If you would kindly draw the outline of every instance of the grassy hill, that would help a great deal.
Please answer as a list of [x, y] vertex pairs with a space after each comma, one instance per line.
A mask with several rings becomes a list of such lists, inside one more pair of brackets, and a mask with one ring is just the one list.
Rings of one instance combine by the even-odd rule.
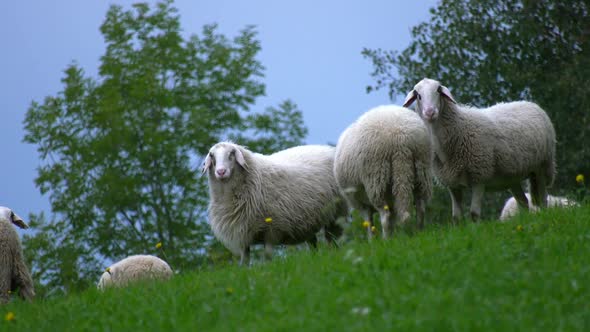
[[[284, 258], [246, 268], [232, 266], [176, 276], [168, 283], [153, 282], [100, 293], [94, 289], [64, 298], [37, 301], [31, 304], [17, 301], [0, 308], [0, 331], [179, 331], [386, 331], [401, 330], [448, 331], [452, 330], [527, 331], [590, 330], [590, 206], [566, 210], [552, 210], [533, 215], [523, 214], [506, 223], [489, 222], [456, 226], [433, 226], [415, 235], [402, 234], [389, 241], [357, 242], [344, 245], [338, 249], [322, 248], [318, 251], [298, 251]], [[14, 313], [14, 319], [7, 322], [5, 314]]]

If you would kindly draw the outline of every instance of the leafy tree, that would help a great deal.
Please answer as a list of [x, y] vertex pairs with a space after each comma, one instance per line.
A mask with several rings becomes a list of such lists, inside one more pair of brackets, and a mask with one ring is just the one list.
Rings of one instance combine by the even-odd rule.
[[[36, 225], [40, 234], [24, 240], [26, 249], [44, 246], [48, 249], [32, 260], [42, 279], [68, 289], [65, 278], [55, 276], [46, 266], [61, 260], [62, 244], [48, 246], [47, 239], [58, 238], [77, 254], [75, 261], [85, 266], [75, 266], [81, 270], [95, 269], [94, 258], [113, 260], [135, 253], [165, 253], [170, 264], [177, 270], [194, 268], [206, 261], [207, 247], [211, 242], [204, 216], [207, 200], [205, 183], [196, 165], [212, 144], [236, 130], [253, 130], [262, 140], [250, 139], [248, 143], [260, 143], [265, 149], [277, 149], [300, 143], [306, 133], [299, 110], [289, 101], [266, 112], [246, 115], [256, 98], [264, 94], [263, 67], [256, 57], [261, 47], [253, 27], [244, 28], [232, 41], [218, 33], [214, 24], [205, 26], [201, 34], [182, 37], [178, 14], [171, 1], [162, 1], [152, 8], [143, 3], [133, 5], [133, 9], [125, 10], [119, 6], [111, 6], [100, 29], [105, 39], [106, 51], [101, 60], [98, 80], [87, 76], [77, 64], [68, 65], [63, 79], [64, 89], [55, 96], [46, 97], [43, 103], [33, 102], [27, 113], [25, 121], [25, 141], [37, 145], [42, 161], [36, 182], [42, 193], [48, 193], [53, 212], [59, 215], [59, 221], [46, 222], [41, 217]], [[157, 252], [155, 245], [161, 241], [163, 247]], [[87, 276], [83, 274], [76, 277], [84, 282]]]
[[590, 149], [588, 145], [590, 122], [590, 97], [587, 86], [590, 69], [590, 31], [589, 4], [587, 0], [575, 0], [566, 2], [521, 0], [515, 1], [467, 0], [442, 0], [436, 7], [430, 10], [431, 18], [412, 29], [412, 40], [409, 46], [400, 52], [396, 51], [364, 49], [363, 54], [373, 62], [375, 84], [366, 88], [368, 92], [385, 87], [392, 98], [396, 95], [405, 95], [423, 77], [436, 78], [449, 87], [458, 101], [479, 106], [491, 105], [500, 101], [523, 99], [533, 100], [546, 110], [554, 122], [558, 140], [557, 148], [558, 176], [553, 189], [572, 189], [575, 185], [575, 174], [587, 172]]

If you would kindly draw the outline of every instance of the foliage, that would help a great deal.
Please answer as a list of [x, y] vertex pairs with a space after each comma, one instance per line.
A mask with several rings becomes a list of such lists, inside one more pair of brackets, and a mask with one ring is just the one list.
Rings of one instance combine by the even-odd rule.
[[[31, 248], [40, 245], [47, 238], [63, 237], [71, 240], [77, 263], [90, 263], [94, 257], [109, 262], [132, 254], [153, 252], [157, 243], [162, 243], [170, 264], [176, 271], [195, 268], [206, 261], [211, 238], [204, 217], [207, 200], [205, 180], [195, 165], [214, 143], [236, 130], [254, 130], [262, 139], [243, 137], [244, 141], [270, 149], [284, 148], [301, 142], [306, 133], [299, 110], [289, 101], [259, 114], [247, 115], [257, 97], [264, 95], [263, 67], [256, 57], [261, 47], [253, 27], [247, 27], [231, 40], [218, 32], [215, 25], [206, 25], [200, 35], [183, 36], [177, 11], [172, 5], [172, 1], [166, 0], [151, 7], [141, 2], [128, 11], [117, 5], [111, 6], [100, 29], [105, 39], [106, 51], [101, 58], [98, 79], [88, 77], [77, 64], [67, 66], [63, 80], [64, 89], [55, 96], [46, 97], [43, 103], [33, 102], [27, 113], [25, 121], [25, 142], [37, 145], [41, 160], [36, 183], [42, 193], [49, 193], [52, 210], [60, 217], [57, 222], [39, 223], [36, 230], [42, 233], [24, 240], [24, 246]], [[41, 280], [66, 286], [64, 281], [42, 268], [59, 257], [60, 246], [54, 246], [40, 256], [33, 256], [33, 267], [41, 272]], [[84, 252], [80, 248], [94, 248]]]
[[388, 89], [391, 98], [400, 94], [405, 95], [423, 76], [438, 79], [449, 88], [458, 101], [479, 106], [491, 105], [501, 101], [529, 99], [538, 103], [548, 112], [554, 123], [558, 137], [557, 148], [558, 176], [553, 190], [573, 189], [576, 184], [574, 178], [577, 173], [588, 172], [588, 161], [590, 157], [589, 135], [590, 121], [590, 96], [587, 85], [590, 74], [590, 6], [586, 0], [559, 2], [547, 0], [535, 1], [443, 0], [431, 11], [431, 18], [412, 29], [412, 40], [409, 46], [400, 52], [396, 51], [364, 49], [363, 54], [373, 62], [375, 84], [367, 88], [368, 92], [382, 88]]
[[12, 331], [83, 330], [192, 330], [196, 327], [209, 331], [300, 331], [372, 331], [395, 330], [428, 331], [511, 331], [560, 330], [583, 331], [590, 325], [590, 243], [589, 239], [590, 205], [578, 208], [545, 210], [534, 215], [524, 213], [505, 223], [468, 224], [453, 227], [434, 225], [414, 235], [402, 234], [388, 241], [375, 240], [348, 243], [338, 249], [321, 247], [316, 251], [305, 250], [292, 253], [284, 258], [246, 268], [234, 266], [206, 269], [193, 273], [184, 273], [165, 283], [146, 283], [123, 289], [109, 290], [103, 294], [94, 289], [67, 297], [29, 303], [17, 301], [6, 306], [0, 314], [14, 313], [15, 321], [0, 323], [0, 330]]

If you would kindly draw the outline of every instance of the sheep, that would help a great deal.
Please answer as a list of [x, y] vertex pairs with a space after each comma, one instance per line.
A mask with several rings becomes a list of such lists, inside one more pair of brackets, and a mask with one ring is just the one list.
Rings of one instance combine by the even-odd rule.
[[477, 109], [457, 104], [447, 87], [435, 80], [425, 78], [416, 85], [406, 98], [403, 106], [407, 107], [416, 101], [415, 109], [429, 129], [434, 151], [433, 170], [438, 180], [448, 188], [452, 202], [452, 215], [454, 220], [461, 218], [462, 189], [470, 187], [472, 191], [470, 212], [472, 220], [476, 221], [480, 218], [481, 204], [485, 189], [496, 191], [509, 189], [517, 201], [520, 208], [528, 209], [528, 202], [522, 186], [522, 181], [528, 178], [531, 186], [532, 200], [535, 206], [547, 207], [547, 187], [551, 186], [556, 173], [555, 150], [556, 139], [554, 127], [546, 113], [535, 103], [524, 101], [501, 103], [485, 109]]
[[97, 285], [98, 290], [103, 290], [109, 287], [121, 287], [126, 286], [132, 282], [151, 279], [166, 280], [172, 278], [173, 272], [169, 265], [163, 260], [155, 256], [149, 255], [132, 255], [111, 265], [102, 275]]
[[[334, 165], [334, 172], [339, 187], [350, 207], [357, 209], [365, 220], [369, 221], [368, 235], [371, 239], [372, 214], [376, 209], [379, 213], [382, 227], [382, 237], [387, 238], [392, 233], [395, 220], [402, 225], [409, 217], [409, 207], [413, 195], [418, 226], [422, 228], [424, 224], [425, 207], [432, 194], [431, 151], [429, 133], [420, 118], [409, 109], [393, 105], [385, 105], [371, 109], [360, 117], [343, 132], [338, 140]], [[395, 208], [395, 214], [391, 213], [390, 208]]]
[[[511, 218], [517, 214], [519, 210], [517, 203], [514, 197], [510, 197], [505, 203], [500, 215], [500, 220], [505, 221]], [[578, 205], [579, 204], [564, 197], [555, 196], [547, 195], [547, 203], [548, 207], [569, 207]], [[526, 193], [525, 195], [529, 201], [529, 209], [533, 211], [538, 210], [538, 208], [532, 204], [530, 194]]]
[[33, 283], [30, 273], [24, 261], [22, 247], [17, 233], [11, 223], [19, 227], [24, 229], [28, 228], [27, 224], [9, 208], [0, 206], [0, 304], [4, 304], [10, 301], [10, 293], [18, 290], [20, 297], [25, 300], [32, 301], [35, 295]]
[[307, 145], [294, 147], [268, 155], [257, 154], [244, 147], [231, 142], [219, 142], [211, 148], [205, 159], [202, 174], [207, 173], [208, 179], [210, 201], [208, 211], [210, 225], [215, 236], [234, 254], [240, 256], [240, 265], [248, 265], [250, 258], [250, 246], [256, 244], [264, 244], [266, 259], [272, 258], [272, 245], [308, 243], [315, 247], [316, 243], [316, 233], [323, 227], [328, 242], [333, 243], [343, 231], [336, 219], [346, 216], [346, 206], [339, 194], [332, 170], [335, 148], [321, 145]]

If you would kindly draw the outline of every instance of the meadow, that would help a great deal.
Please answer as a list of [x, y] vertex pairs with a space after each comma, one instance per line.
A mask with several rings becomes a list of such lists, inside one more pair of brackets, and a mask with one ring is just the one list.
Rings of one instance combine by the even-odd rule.
[[101, 293], [94, 289], [64, 297], [26, 303], [18, 300], [0, 308], [0, 331], [323, 331], [390, 331], [394, 330], [433, 331], [475, 330], [480, 331], [590, 331], [590, 204], [578, 208], [546, 210], [536, 214], [522, 214], [505, 223], [491, 221], [476, 223], [466, 222], [460, 225], [430, 225], [422, 232], [404, 232], [389, 240], [354, 240], [335, 248], [323, 246], [316, 251], [298, 250], [269, 262], [259, 262], [248, 268], [230, 265], [177, 275], [169, 282], [146, 282], [123, 289], [111, 289]]

